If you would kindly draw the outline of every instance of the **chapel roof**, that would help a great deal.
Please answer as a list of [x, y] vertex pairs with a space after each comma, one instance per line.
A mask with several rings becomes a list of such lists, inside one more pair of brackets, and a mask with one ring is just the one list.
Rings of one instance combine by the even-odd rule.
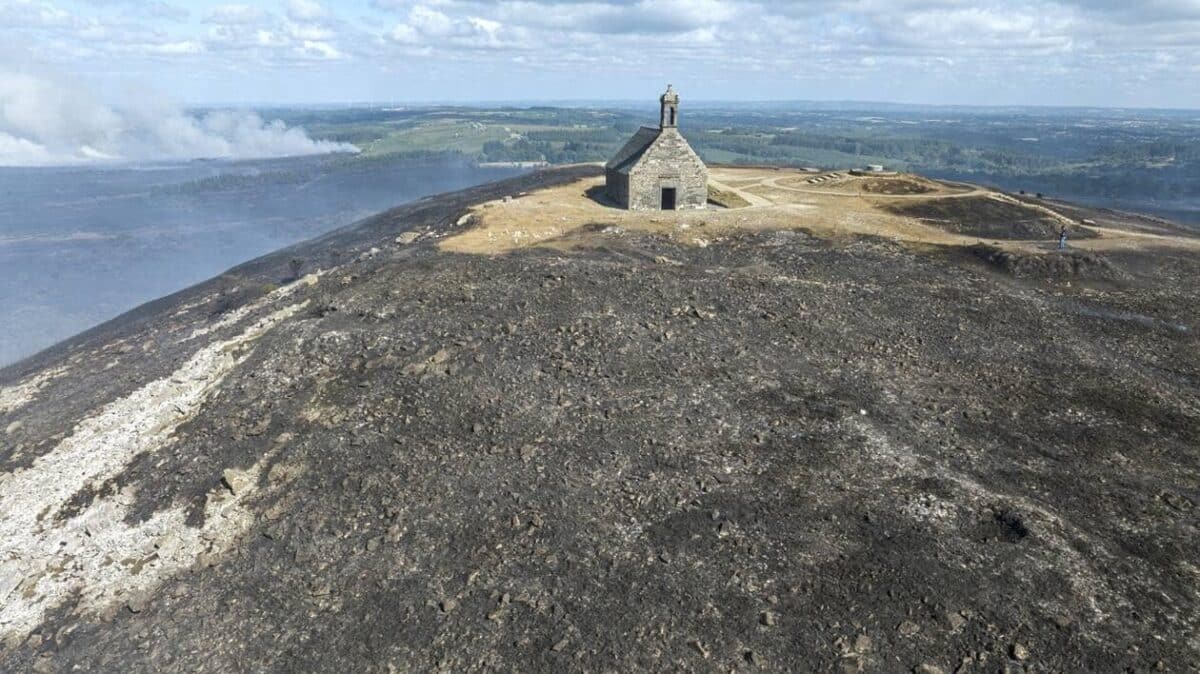
[[645, 152], [649, 149], [662, 133], [661, 129], [653, 127], [642, 127], [613, 157], [606, 165], [605, 168], [627, 173], [638, 161]]

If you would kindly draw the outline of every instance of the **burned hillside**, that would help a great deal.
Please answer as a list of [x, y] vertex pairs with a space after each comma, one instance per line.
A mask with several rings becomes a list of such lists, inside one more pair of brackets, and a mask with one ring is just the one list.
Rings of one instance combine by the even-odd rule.
[[[575, 167], [428, 199], [253, 263], [124, 317], [0, 373], [0, 580], [0, 669], [15, 671], [491, 671], [723, 670], [958, 671], [1187, 670], [1199, 660], [1200, 363], [1197, 241], [1177, 232], [1118, 237], [1119, 217], [1106, 214], [1087, 263], [1006, 265], [952, 235], [868, 213], [857, 194], [842, 226], [819, 226], [818, 199], [785, 180], [713, 174], [751, 206], [634, 220], [635, 215], [598, 216], [585, 191], [599, 179], [596, 167]], [[1049, 261], [1059, 253], [1016, 243], [1008, 254]], [[305, 260], [297, 281], [288, 262]]]

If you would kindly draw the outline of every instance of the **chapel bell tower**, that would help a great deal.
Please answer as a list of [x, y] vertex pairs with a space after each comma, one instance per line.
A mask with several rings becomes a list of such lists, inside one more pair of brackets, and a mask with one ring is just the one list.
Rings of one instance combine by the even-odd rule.
[[678, 93], [674, 90], [672, 85], [668, 85], [667, 91], [660, 97], [661, 105], [660, 129], [678, 128], [678, 117], [679, 97]]

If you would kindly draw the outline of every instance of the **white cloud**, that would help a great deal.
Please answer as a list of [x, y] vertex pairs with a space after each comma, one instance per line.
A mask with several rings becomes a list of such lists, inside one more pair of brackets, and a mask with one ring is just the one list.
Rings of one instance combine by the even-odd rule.
[[71, 26], [77, 23], [76, 16], [47, 2], [42, 2], [35, 0], [0, 0], [0, 25], [6, 26], [10, 28], [33, 27], [58, 27]]
[[205, 45], [202, 42], [194, 40], [180, 40], [182, 41], [167, 42], [159, 44], [148, 44], [143, 47], [144, 51], [149, 54], [172, 55], [193, 55], [200, 54], [206, 51]]
[[205, 20], [210, 23], [226, 26], [240, 26], [257, 24], [265, 20], [269, 15], [264, 10], [250, 5], [240, 4], [225, 4], [216, 6]]
[[[287, 73], [302, 66], [304, 75], [337, 85], [343, 81], [334, 62], [354, 62], [357, 73], [418, 72], [434, 87], [479, 90], [477, 79], [508, 80], [536, 93], [535, 82], [555, 80], [579, 85], [542, 93], [546, 98], [585, 96], [596, 86], [628, 91], [646, 79], [687, 79], [715, 88], [708, 97], [727, 91], [749, 96], [794, 97], [824, 95], [826, 82], [861, 82], [860, 97], [874, 98], [880, 91], [900, 91], [905, 77], [918, 89], [927, 82], [924, 67], [958, 80], [965, 90], [1017, 72], [1044, 87], [1029, 100], [1053, 103], [1053, 96], [1087, 79], [1118, 89], [1146, 70], [1167, 100], [1188, 96], [1200, 107], [1200, 84], [1192, 74], [1200, 61], [1200, 0], [681, 0], [360, 0], [354, 5], [313, 0], [229, 1], [198, 13], [200, 22], [177, 22], [134, 7], [177, 7], [155, 0], [0, 0], [0, 23], [34, 58], [120, 72], [135, 65], [134, 60], [190, 62], [209, 72]], [[581, 78], [579, 74], [616, 66], [627, 74], [610, 82]], [[1168, 82], [1172, 67], [1185, 81]], [[805, 81], [821, 81], [821, 88], [803, 87]], [[942, 85], [937, 91], [955, 95], [955, 89]]]
[[143, 12], [154, 18], [163, 19], [173, 21], [184, 21], [190, 17], [190, 12], [186, 9], [169, 3], [156, 0], [151, 2], [139, 3], [139, 11]]
[[393, 41], [403, 45], [414, 45], [419, 44], [421, 40], [421, 36], [417, 29], [408, 24], [401, 23], [394, 26], [386, 36]]
[[387, 33], [387, 37], [397, 44], [462, 49], [525, 49], [526, 30], [522, 29], [509, 29], [500, 21], [476, 15], [449, 15], [427, 4], [416, 4], [409, 9], [407, 21], [396, 25]]
[[302, 22], [305, 21], [314, 21], [322, 19], [326, 17], [327, 13], [320, 3], [310, 0], [289, 0], [287, 11], [288, 17], [294, 21]]
[[313, 58], [327, 60], [336, 60], [344, 58], [343, 54], [333, 46], [325, 42], [305, 40], [301, 45], [300, 49], [302, 54]]
[[298, 24], [290, 23], [286, 26], [288, 35], [302, 42], [329, 40], [337, 36], [335, 31], [325, 26], [314, 24]]
[[409, 12], [409, 24], [417, 31], [425, 36], [437, 38], [451, 36], [455, 31], [454, 22], [445, 14], [439, 11], [423, 5], [418, 5]]

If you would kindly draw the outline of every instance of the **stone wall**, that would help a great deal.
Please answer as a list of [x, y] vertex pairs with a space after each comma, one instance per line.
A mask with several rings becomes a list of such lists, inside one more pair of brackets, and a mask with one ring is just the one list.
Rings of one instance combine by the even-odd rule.
[[668, 128], [663, 130], [658, 140], [650, 147], [631, 171], [629, 177], [628, 192], [629, 198], [628, 207], [632, 210], [661, 210], [662, 188], [673, 188], [677, 190], [676, 202], [678, 210], [704, 208], [707, 202], [708, 171], [706, 166], [677, 130]]
[[614, 169], [608, 169], [606, 172], [606, 191], [609, 197], [614, 203], [622, 208], [628, 208], [629, 198], [629, 176], [621, 172]]

